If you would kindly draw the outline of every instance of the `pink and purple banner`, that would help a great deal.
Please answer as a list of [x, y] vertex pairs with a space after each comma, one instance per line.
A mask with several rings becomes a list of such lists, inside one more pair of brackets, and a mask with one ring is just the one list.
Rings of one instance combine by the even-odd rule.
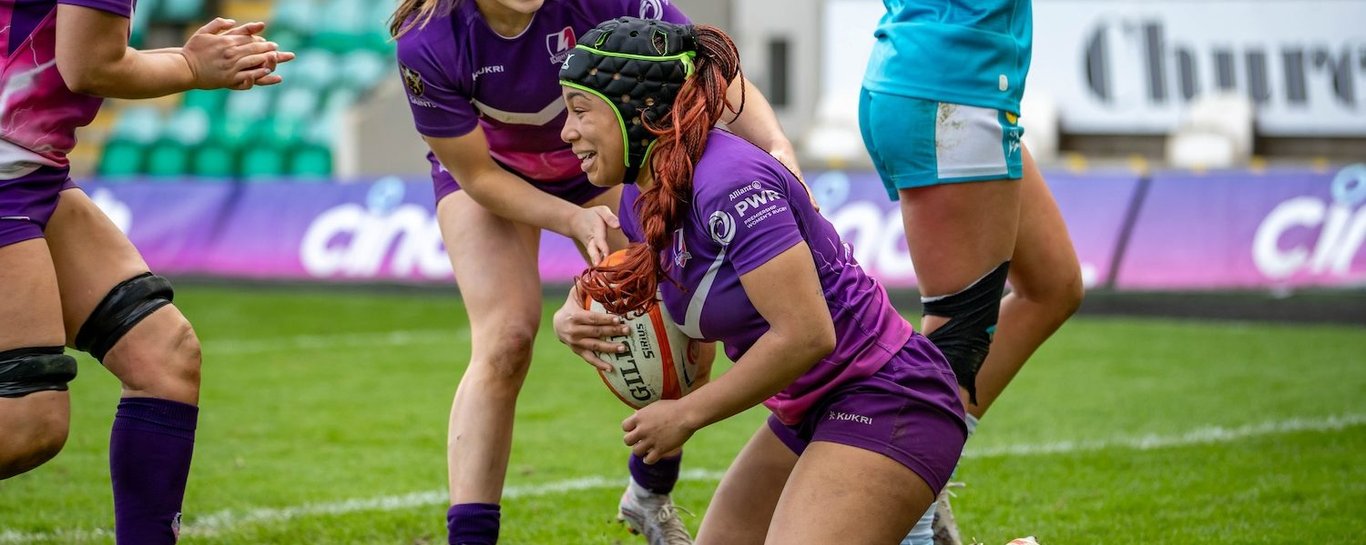
[[1120, 289], [1140, 290], [1307, 287], [1312, 286], [1366, 286], [1366, 254], [1361, 253], [1366, 228], [1366, 165], [1361, 164], [1320, 172], [1303, 169], [1262, 172], [1226, 171], [1203, 174], [1179, 173], [1156, 173], [1143, 203], [1114, 283]]
[[[1132, 290], [1167, 290], [1366, 285], [1366, 258], [1360, 252], [1366, 232], [1366, 164], [1328, 171], [1290, 170], [1265, 172], [1157, 173], [1146, 180], [1129, 171], [1048, 172], [1048, 183], [1067, 223], [1089, 287], [1106, 286]], [[144, 181], [83, 184], [94, 199], [129, 236], [153, 268], [162, 274], [339, 282], [451, 282], [452, 275], [440, 236], [430, 183], [387, 178], [351, 184], [269, 183], [236, 184]], [[875, 173], [830, 171], [807, 174], [813, 193], [865, 268], [891, 288], [915, 286], [897, 203], [889, 201]], [[584, 267], [575, 245], [559, 235], [543, 234], [540, 267], [545, 283], [564, 283]]]

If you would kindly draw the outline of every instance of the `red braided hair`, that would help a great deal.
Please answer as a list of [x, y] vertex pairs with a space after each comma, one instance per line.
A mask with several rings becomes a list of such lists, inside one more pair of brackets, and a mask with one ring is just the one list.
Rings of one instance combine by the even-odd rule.
[[660, 253], [671, 245], [671, 234], [681, 225], [692, 199], [692, 179], [695, 166], [705, 148], [710, 131], [727, 109], [739, 116], [744, 100], [742, 91], [740, 108], [732, 108], [725, 96], [730, 83], [740, 74], [739, 54], [733, 42], [721, 29], [707, 25], [695, 25], [698, 44], [694, 75], [682, 85], [668, 116], [645, 126], [658, 137], [648, 159], [653, 184], [641, 194], [636, 204], [645, 243], [628, 246], [624, 259], [607, 260], [590, 268], [575, 280], [580, 294], [601, 302], [607, 311], [619, 315], [645, 311], [655, 300], [659, 281], [665, 277], [666, 266], [659, 261]]

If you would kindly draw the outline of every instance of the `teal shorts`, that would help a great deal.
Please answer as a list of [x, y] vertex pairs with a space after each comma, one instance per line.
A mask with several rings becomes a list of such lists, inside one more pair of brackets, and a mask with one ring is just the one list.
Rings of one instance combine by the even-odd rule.
[[1023, 178], [1021, 139], [1023, 133], [1016, 114], [994, 109], [931, 101], [871, 91], [864, 89], [860, 93], [859, 124], [865, 145], [891, 199], [899, 200], [898, 190], [950, 183]]

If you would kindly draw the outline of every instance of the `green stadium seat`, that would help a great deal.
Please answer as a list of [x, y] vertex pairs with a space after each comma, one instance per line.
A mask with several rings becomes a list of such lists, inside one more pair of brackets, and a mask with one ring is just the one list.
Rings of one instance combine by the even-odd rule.
[[225, 104], [224, 115], [229, 118], [243, 118], [251, 120], [257, 120], [265, 117], [269, 114], [278, 86], [255, 88], [246, 92], [233, 92], [229, 94]]
[[305, 143], [295, 148], [291, 154], [288, 175], [301, 181], [324, 181], [330, 179], [332, 172], [332, 152], [328, 146], [318, 143]]
[[364, 0], [329, 0], [321, 7], [328, 16], [315, 22], [318, 30], [314, 35], [314, 45], [338, 53], [349, 51], [365, 44], [362, 39], [370, 27], [370, 13]]
[[237, 149], [233, 146], [212, 142], [208, 142], [193, 150], [190, 169], [190, 173], [207, 181], [230, 181], [237, 173], [238, 168], [237, 159]]
[[266, 144], [245, 148], [241, 157], [241, 165], [240, 172], [242, 177], [249, 182], [280, 178], [285, 172], [286, 160], [284, 152], [280, 148]]
[[123, 108], [118, 118], [111, 133], [111, 140], [119, 140], [146, 145], [150, 144], [160, 137], [163, 125], [160, 111], [154, 107], [142, 106]]
[[231, 91], [223, 90], [192, 90], [184, 93], [183, 99], [182, 108], [193, 108], [202, 110], [207, 113], [211, 117], [218, 116], [222, 114]]
[[377, 52], [366, 49], [356, 49], [344, 55], [340, 65], [347, 68], [340, 73], [340, 83], [354, 89], [367, 90], [374, 86], [380, 79], [388, 76], [392, 66], [390, 62], [391, 56], [384, 56]]
[[297, 86], [286, 88], [281, 91], [275, 106], [275, 118], [304, 119], [313, 117], [319, 110], [320, 90]]
[[311, 28], [315, 25], [314, 14], [320, 12], [315, 2], [311, 0], [279, 0], [274, 3], [274, 7], [269, 24], [272, 28], [271, 33], [278, 33], [284, 31], [294, 32], [303, 35], [309, 34]]
[[185, 145], [169, 138], [165, 138], [153, 145], [147, 152], [145, 171], [149, 176], [165, 178], [183, 177], [189, 173], [189, 151]]
[[327, 93], [326, 97], [323, 101], [321, 112], [323, 116], [340, 115], [357, 102], [360, 93], [354, 89], [342, 87], [336, 87]]
[[[204, 18], [205, 0], [163, 0], [160, 4], [159, 9], [152, 13], [153, 19], [161, 21], [180, 23], [190, 23]], [[140, 10], [146, 8], [139, 5]]]
[[144, 44], [144, 39], [151, 22], [151, 16], [159, 4], [159, 0], [142, 0], [137, 4], [131, 24], [131, 29], [129, 41], [129, 45], [136, 48], [141, 48]]
[[103, 150], [97, 172], [103, 178], [114, 180], [136, 176], [142, 173], [145, 147], [140, 144], [125, 140], [126, 141], [112, 141], [106, 144]]
[[297, 59], [281, 67], [281, 76], [293, 86], [301, 86], [315, 91], [325, 89], [330, 86], [337, 76], [341, 65], [334, 54], [326, 50], [313, 47], [298, 52]]

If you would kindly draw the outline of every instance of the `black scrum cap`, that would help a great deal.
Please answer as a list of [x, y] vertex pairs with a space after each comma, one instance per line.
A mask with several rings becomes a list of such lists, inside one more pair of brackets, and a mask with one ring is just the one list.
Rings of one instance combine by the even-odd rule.
[[603, 22], [585, 34], [560, 68], [559, 77], [562, 85], [594, 94], [613, 106], [623, 133], [625, 155], [623, 159], [628, 171], [626, 182], [633, 182], [638, 169], [642, 167], [656, 137], [643, 126], [641, 117], [652, 122], [668, 115], [674, 100], [685, 81], [693, 74], [698, 39], [692, 26], [630, 17], [623, 17]]

